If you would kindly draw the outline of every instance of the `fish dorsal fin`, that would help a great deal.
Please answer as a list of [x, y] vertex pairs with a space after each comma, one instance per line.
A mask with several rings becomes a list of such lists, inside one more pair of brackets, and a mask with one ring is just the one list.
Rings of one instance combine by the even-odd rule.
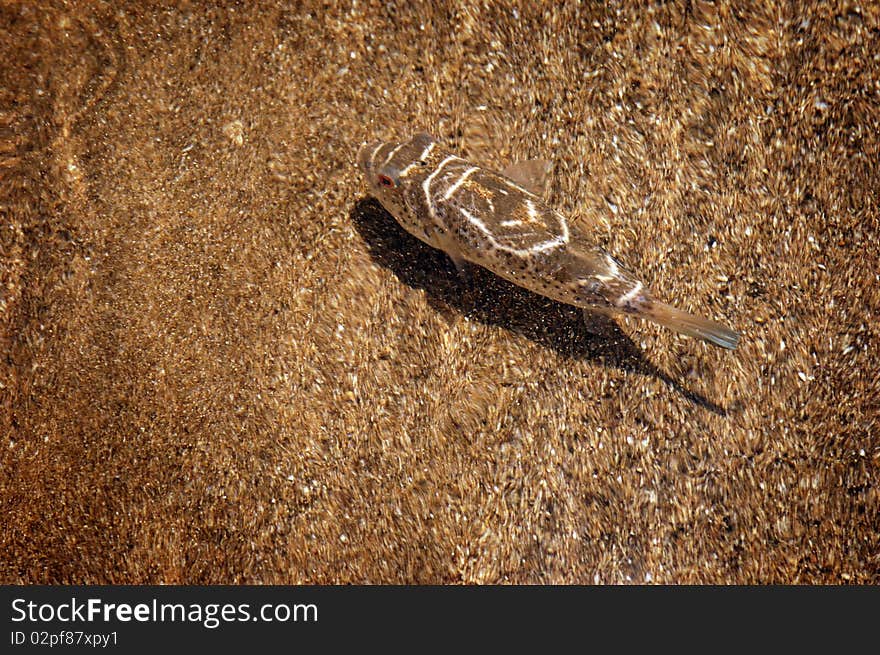
[[549, 173], [552, 167], [552, 163], [546, 160], [526, 160], [515, 162], [506, 167], [501, 173], [523, 188], [539, 197], [545, 197], [547, 191], [549, 180]]

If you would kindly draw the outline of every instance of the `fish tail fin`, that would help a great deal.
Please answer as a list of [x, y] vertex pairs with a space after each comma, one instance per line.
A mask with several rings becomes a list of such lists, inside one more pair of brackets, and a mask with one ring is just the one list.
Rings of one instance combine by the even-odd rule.
[[639, 314], [659, 324], [685, 335], [701, 339], [718, 346], [729, 349], [735, 349], [739, 343], [740, 335], [725, 325], [713, 320], [694, 315], [667, 304], [652, 300], [637, 309]]

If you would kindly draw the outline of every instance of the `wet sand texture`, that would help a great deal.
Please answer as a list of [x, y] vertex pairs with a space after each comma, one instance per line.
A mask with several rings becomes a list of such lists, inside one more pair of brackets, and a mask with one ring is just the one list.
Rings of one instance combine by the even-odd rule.
[[[0, 2], [0, 516], [0, 578], [3, 582], [558, 583], [627, 582], [880, 582], [878, 280], [880, 13], [876, 4], [769, 2], [744, 10], [703, 4], [544, 7], [539, 3], [356, 3], [176, 3], [154, 10], [139, 2]], [[510, 286], [481, 270], [463, 284], [446, 257], [410, 238], [365, 192], [353, 159], [361, 141], [409, 134], [427, 128], [456, 151], [494, 168], [523, 157], [554, 160], [550, 202], [649, 281], [664, 300], [727, 322], [744, 334], [733, 354], [630, 319], [584, 327], [578, 312]]]

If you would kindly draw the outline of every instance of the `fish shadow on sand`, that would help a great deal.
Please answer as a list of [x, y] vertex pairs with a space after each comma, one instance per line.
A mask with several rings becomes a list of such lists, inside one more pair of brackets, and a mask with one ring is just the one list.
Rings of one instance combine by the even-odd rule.
[[683, 385], [648, 360], [641, 349], [624, 333], [613, 319], [597, 314], [588, 330], [580, 310], [528, 291], [509, 282], [478, 266], [472, 266], [472, 280], [463, 281], [446, 255], [420, 241], [405, 231], [387, 211], [373, 198], [365, 197], [356, 202], [349, 215], [357, 231], [363, 238], [374, 261], [390, 270], [406, 285], [426, 292], [429, 303], [441, 313], [457, 312], [486, 324], [499, 326], [552, 349], [567, 358], [593, 361], [625, 371], [657, 378], [691, 402], [718, 415], [727, 416], [727, 410]]

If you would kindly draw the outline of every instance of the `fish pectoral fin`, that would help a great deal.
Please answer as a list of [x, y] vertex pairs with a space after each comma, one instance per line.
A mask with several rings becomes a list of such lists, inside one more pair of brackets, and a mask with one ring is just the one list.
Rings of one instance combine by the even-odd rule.
[[447, 254], [455, 266], [459, 277], [463, 282], [469, 283], [472, 281], [473, 275], [472, 264], [460, 255], [447, 252]]
[[451, 239], [446, 238], [441, 240], [439, 245], [441, 250], [446, 254], [453, 263], [461, 280], [468, 283], [472, 281], [472, 264], [464, 256], [461, 251]]
[[503, 170], [502, 174], [507, 177], [526, 190], [541, 198], [545, 197], [548, 189], [552, 162], [545, 160], [525, 160], [512, 163]]
[[417, 147], [424, 148], [437, 141], [437, 140], [434, 136], [427, 132], [422, 131], [417, 133], [413, 136], [411, 140], [413, 144]]

